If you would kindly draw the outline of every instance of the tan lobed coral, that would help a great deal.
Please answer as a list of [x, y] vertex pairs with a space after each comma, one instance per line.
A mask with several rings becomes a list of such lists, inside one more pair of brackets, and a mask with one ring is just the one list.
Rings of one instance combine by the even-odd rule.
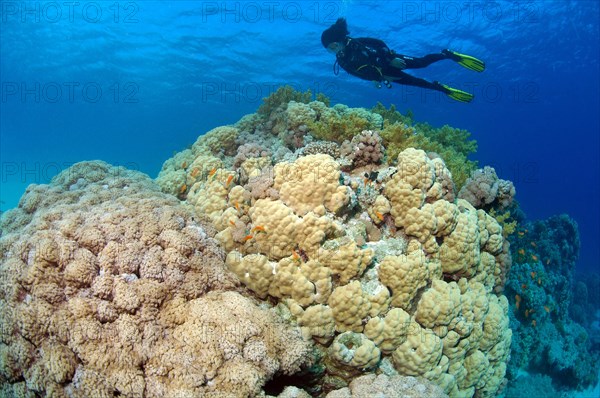
[[274, 188], [278, 190], [282, 201], [299, 215], [302, 216], [311, 211], [315, 211], [319, 206], [323, 206], [329, 211], [335, 213], [349, 202], [349, 188], [339, 184], [340, 173], [339, 166], [329, 155], [317, 154], [302, 157], [292, 163], [281, 162], [274, 167], [275, 175]]
[[[264, 163], [254, 168], [253, 175], [248, 181], [235, 179], [229, 189], [221, 194], [220, 205], [214, 225], [219, 231], [217, 238], [227, 252], [227, 265], [256, 296], [266, 301], [274, 301], [286, 319], [299, 325], [305, 338], [313, 338], [323, 357], [324, 374], [321, 382], [325, 393], [350, 383], [366, 369], [385, 375], [413, 375], [426, 378], [439, 386], [452, 397], [491, 397], [497, 395], [502, 387], [511, 338], [504, 296], [497, 296], [505, 274], [508, 249], [499, 224], [483, 210], [478, 210], [466, 201], [454, 198], [454, 181], [443, 160], [438, 155], [411, 147], [397, 154], [397, 163], [385, 157], [352, 165], [322, 153], [338, 154], [331, 142], [350, 140], [366, 128], [356, 128], [371, 121], [369, 112], [347, 111], [343, 107], [329, 108], [322, 103], [288, 103], [261, 118], [267, 122], [246, 128], [254, 132], [254, 138], [274, 153], [272, 169]], [[225, 173], [245, 174], [241, 163], [237, 168], [223, 167]], [[292, 153], [288, 148], [298, 148], [311, 139], [323, 140]], [[220, 155], [224, 165], [232, 164], [231, 157]]]
[[275, 373], [292, 374], [308, 361], [309, 345], [300, 338], [300, 333], [282, 322], [274, 313], [235, 292], [237, 281], [224, 265], [224, 253], [207, 233], [212, 228], [197, 222], [190, 208], [171, 196], [163, 194], [147, 176], [100, 162], [83, 162], [75, 165], [56, 176], [50, 185], [31, 186], [21, 201], [21, 206], [2, 219], [3, 235], [0, 239], [0, 316], [2, 323], [0, 330], [0, 376], [5, 394], [18, 396], [42, 396], [105, 397], [120, 395], [129, 397], [208, 396], [238, 397], [255, 395]]

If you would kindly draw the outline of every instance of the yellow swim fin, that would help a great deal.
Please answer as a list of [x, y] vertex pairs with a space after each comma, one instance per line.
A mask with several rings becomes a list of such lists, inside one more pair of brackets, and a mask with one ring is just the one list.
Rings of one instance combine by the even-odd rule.
[[464, 91], [457, 89], [451, 87], [437, 82], [436, 83], [443, 88], [443, 92], [445, 92], [447, 96], [453, 99], [461, 102], [465, 102], [467, 103], [472, 101], [474, 97], [473, 95]]
[[471, 56], [463, 54], [446, 49], [441, 52], [449, 57], [448, 58], [453, 60], [465, 68], [479, 72], [485, 71], [485, 64], [483, 61]]

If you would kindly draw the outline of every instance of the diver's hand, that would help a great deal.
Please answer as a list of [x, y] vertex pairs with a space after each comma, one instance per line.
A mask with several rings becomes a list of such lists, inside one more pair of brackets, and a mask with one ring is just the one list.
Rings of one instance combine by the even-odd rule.
[[391, 66], [392, 66], [398, 69], [405, 69], [406, 67], [406, 63], [403, 59], [399, 58], [395, 58], [390, 62]]

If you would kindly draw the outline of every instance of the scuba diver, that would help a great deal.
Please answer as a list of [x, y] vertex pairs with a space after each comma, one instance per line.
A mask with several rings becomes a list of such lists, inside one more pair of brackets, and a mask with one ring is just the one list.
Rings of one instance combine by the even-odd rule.
[[464, 67], [481, 73], [485, 68], [484, 62], [474, 57], [462, 54], [446, 49], [437, 54], [430, 54], [423, 57], [417, 58], [399, 54], [389, 48], [383, 41], [373, 38], [350, 38], [345, 18], [339, 18], [334, 24], [323, 32], [321, 38], [322, 43], [325, 48], [336, 55], [336, 61], [334, 65], [334, 73], [338, 75], [340, 66], [350, 74], [365, 80], [374, 81], [379, 89], [384, 84], [389, 88], [393, 87], [391, 82], [425, 88], [440, 91], [456, 101], [469, 102], [473, 99], [473, 94], [447, 86], [436, 81], [432, 82], [409, 75], [402, 70], [424, 68], [435, 62], [448, 59], [453, 60]]

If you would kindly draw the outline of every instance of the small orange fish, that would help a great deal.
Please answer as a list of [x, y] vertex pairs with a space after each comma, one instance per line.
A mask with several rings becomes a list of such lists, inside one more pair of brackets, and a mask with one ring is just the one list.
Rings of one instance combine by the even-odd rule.
[[535, 279], [536, 273], [537, 272], [531, 271], [530, 274], [532, 279]]
[[293, 260], [300, 260], [300, 257], [297, 252], [293, 249], [292, 250], [292, 256]]
[[245, 242], [252, 239], [253, 237], [253, 235], [249, 234], [251, 235], [247, 235], [243, 238], [244, 242]]
[[538, 257], [537, 256], [532, 254], [531, 257], [532, 260], [534, 261], [538, 261]]
[[253, 228], [252, 228], [251, 232], [266, 232], [265, 228], [262, 226], [257, 226]]
[[518, 231], [518, 235], [519, 237], [523, 237], [525, 234], [525, 232], [523, 231]]
[[515, 297], [515, 305], [517, 309], [517, 311], [520, 307], [521, 298], [519, 294], [516, 294]]
[[236, 225], [234, 221], [230, 220], [229, 223], [233, 226], [235, 226]]
[[187, 189], [187, 185], [185, 184], [183, 184], [180, 189], [180, 194], [181, 194], [185, 193]]
[[531, 243], [530, 241], [530, 245], [533, 247], [537, 247], [537, 244], [536, 243], [532, 241]]
[[549, 306], [545, 305], [547, 306], [544, 306], [544, 310], [548, 313], [550, 313], [550, 309]]
[[369, 182], [369, 179], [365, 177], [364, 180], [364, 186], [366, 187]]
[[214, 168], [210, 170], [208, 174], [210, 178], [211, 177], [215, 175], [213, 174], [215, 174], [217, 169], [215, 168]]
[[523, 255], [525, 254], [525, 252], [523, 248], [522, 248], [518, 250], [518, 254]]
[[181, 168], [186, 169], [187, 167], [187, 162], [185, 161], [181, 164]]
[[530, 313], [530, 311], [528, 308], [525, 312], [525, 316], [527, 319]]
[[197, 176], [199, 172], [199, 168], [197, 167], [195, 168], [194, 168], [190, 174], [191, 177], [195, 177]]
[[527, 289], [527, 284], [522, 284], [521, 287], [523, 290]]
[[229, 186], [231, 183], [233, 179], [233, 175], [229, 175], [226, 181], [226, 185], [224, 186], [228, 187], [229, 187]]
[[377, 218], [381, 221], [384, 221], [384, 217], [383, 214], [377, 211], [375, 211], [375, 214]]
[[237, 210], [239, 211], [240, 209], [239, 201], [238, 203], [237, 200], [234, 204]]
[[533, 327], [536, 327], [537, 323], [535, 319], [532, 319], [531, 324]]

